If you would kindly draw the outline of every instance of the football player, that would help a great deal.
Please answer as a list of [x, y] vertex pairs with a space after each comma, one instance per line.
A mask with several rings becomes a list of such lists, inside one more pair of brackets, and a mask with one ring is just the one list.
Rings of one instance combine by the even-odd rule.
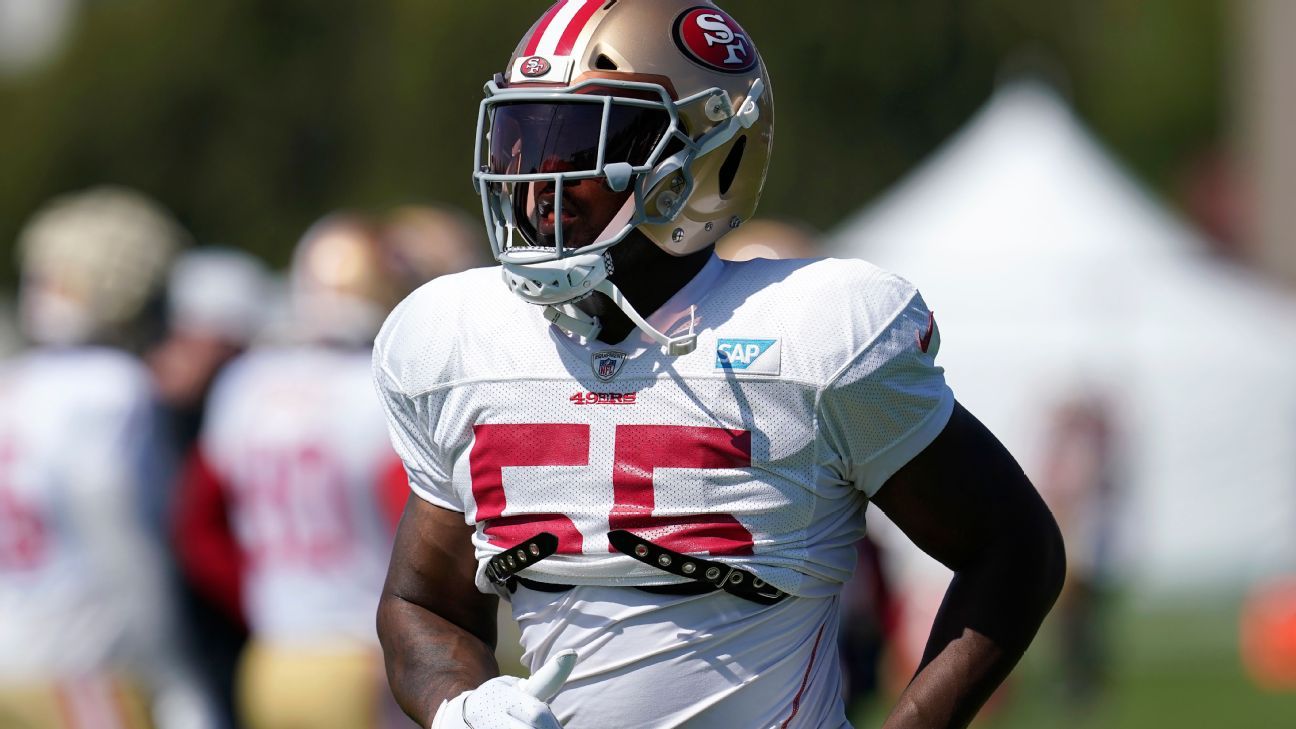
[[[167, 310], [167, 335], [145, 355], [163, 405], [162, 414], [178, 454], [193, 453], [210, 390], [217, 374], [258, 337], [266, 319], [266, 299], [274, 289], [270, 272], [260, 260], [246, 252], [230, 248], [204, 247], [184, 252], [177, 258], [168, 281]], [[239, 610], [232, 605], [233, 587], [222, 586], [212, 595], [212, 586], [181, 579], [178, 583], [182, 617], [196, 656], [195, 667], [201, 672], [216, 701], [223, 726], [234, 727], [233, 683], [238, 659], [247, 637]], [[173, 542], [188, 544], [203, 538], [202, 525], [190, 524]], [[213, 536], [228, 547], [228, 530], [222, 514], [214, 514], [217, 531]], [[174, 481], [165, 485], [171, 493], [167, 503], [172, 507], [179, 484]], [[174, 512], [169, 508], [166, 517], [175, 531]]]
[[246, 618], [251, 637], [241, 657], [235, 689], [240, 725], [255, 729], [303, 727], [354, 729], [391, 726], [390, 717], [401, 719], [384, 680], [373, 620], [396, 520], [408, 490], [402, 468], [387, 439], [383, 413], [373, 393], [369, 369], [371, 342], [388, 310], [416, 285], [410, 268], [383, 241], [380, 225], [358, 215], [338, 212], [313, 225], [297, 246], [289, 274], [288, 330], [296, 333], [295, 341], [252, 348], [220, 373], [209, 400], [195, 458], [188, 464], [176, 534], [187, 574], [215, 600], [225, 600]]
[[140, 345], [156, 327], [151, 315], [158, 312], [169, 262], [188, 236], [159, 205], [130, 189], [99, 188], [55, 199], [36, 213], [20, 234], [20, 324], [33, 346], [0, 367], [0, 642], [0, 726], [75, 729], [83, 727], [207, 727], [212, 719], [210, 705], [176, 646], [178, 634], [158, 525], [148, 523], [150, 490], [164, 482], [169, 455], [154, 423], [155, 396], [147, 369], [127, 350]]
[[382, 227], [384, 242], [415, 274], [421, 283], [449, 273], [454, 273], [488, 264], [490, 251], [479, 223], [461, 211], [437, 205], [404, 205], [393, 210], [385, 216]]
[[[723, 261], [712, 254], [716, 240], [752, 217], [770, 156], [774, 119], [771, 80], [748, 34], [725, 12], [703, 0], [561, 0], [528, 29], [505, 69], [487, 83], [480, 111], [475, 180], [498, 267], [441, 278], [417, 290], [392, 313], [375, 345], [375, 377], [413, 490], [398, 532], [378, 617], [392, 688], [408, 715], [435, 729], [519, 727], [847, 727], [835, 646], [842, 584], [851, 574], [866, 503], [877, 504], [919, 545], [956, 572], [921, 665], [887, 722], [888, 728], [964, 726], [1018, 660], [1057, 595], [1063, 572], [1062, 545], [1052, 518], [1017, 464], [988, 431], [956, 402], [935, 359], [940, 343], [933, 315], [910, 283], [858, 260]], [[492, 653], [496, 597], [508, 599], [521, 631], [529, 679], [500, 677]]]

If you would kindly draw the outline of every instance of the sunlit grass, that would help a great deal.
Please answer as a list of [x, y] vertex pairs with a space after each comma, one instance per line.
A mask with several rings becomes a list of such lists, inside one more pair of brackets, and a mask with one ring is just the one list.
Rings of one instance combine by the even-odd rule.
[[[1012, 683], [997, 709], [974, 725], [980, 729], [1216, 729], [1288, 729], [1296, 727], [1296, 693], [1271, 693], [1256, 688], [1244, 674], [1237, 652], [1237, 610], [1234, 604], [1184, 602], [1168, 607], [1137, 609], [1125, 605], [1114, 610], [1111, 619], [1112, 667], [1106, 692], [1084, 711], [1068, 701], [1055, 667], [1055, 652], [1051, 636], [1046, 630], [1013, 676]], [[879, 703], [854, 715], [856, 729], [880, 726], [886, 709]]]

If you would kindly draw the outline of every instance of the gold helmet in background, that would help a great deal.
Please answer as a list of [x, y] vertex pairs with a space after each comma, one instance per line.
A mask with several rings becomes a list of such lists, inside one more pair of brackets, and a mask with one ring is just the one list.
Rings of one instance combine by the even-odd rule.
[[820, 249], [817, 233], [806, 224], [794, 221], [757, 218], [724, 238], [717, 244], [716, 253], [722, 259], [733, 261], [742, 261], [760, 258], [776, 260], [785, 259], [811, 258], [823, 255]]
[[384, 243], [381, 227], [374, 221], [358, 213], [336, 212], [318, 221], [303, 235], [294, 252], [289, 279], [289, 318], [294, 338], [360, 345], [373, 340], [388, 312], [417, 284], [414, 271]]
[[384, 218], [383, 236], [387, 246], [411, 268], [420, 283], [445, 275], [489, 264], [489, 249], [480, 226], [459, 210], [435, 205], [408, 205], [396, 208]]
[[152, 308], [159, 314], [166, 277], [175, 255], [191, 241], [188, 234], [161, 205], [137, 191], [118, 187], [100, 187], [55, 198], [36, 212], [18, 236], [17, 247], [22, 278], [19, 301], [21, 327], [28, 338], [42, 344], [61, 345], [99, 343], [138, 346], [146, 336], [144, 323]]

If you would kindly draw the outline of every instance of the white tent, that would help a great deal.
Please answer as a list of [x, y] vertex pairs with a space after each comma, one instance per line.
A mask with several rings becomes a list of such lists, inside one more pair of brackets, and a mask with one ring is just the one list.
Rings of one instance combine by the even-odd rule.
[[1120, 169], [1052, 91], [1030, 83], [1006, 87], [943, 149], [881, 200], [849, 221], [826, 243], [833, 255], [865, 258], [917, 282], [942, 329], [941, 361], [956, 395], [1004, 441], [1030, 473], [1039, 467], [1048, 415], [1058, 402], [1079, 390], [1100, 390], [1112, 405], [1122, 446], [1116, 565], [1133, 585], [1155, 592], [1170, 588], [1233, 587], [1296, 565], [1296, 298], [1210, 256], [1201, 238], [1152, 199]]

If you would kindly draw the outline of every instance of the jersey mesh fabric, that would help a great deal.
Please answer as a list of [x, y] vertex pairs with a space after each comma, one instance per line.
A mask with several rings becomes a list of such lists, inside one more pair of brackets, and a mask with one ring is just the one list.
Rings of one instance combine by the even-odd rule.
[[617, 716], [617, 725], [635, 729], [677, 727], [712, 729], [791, 727], [833, 729], [847, 726], [841, 698], [842, 685], [835, 650], [841, 608], [837, 598], [788, 600], [773, 606], [762, 606], [723, 594], [685, 597], [669, 597], [600, 586], [582, 586], [558, 595], [520, 588], [513, 597], [512, 611], [522, 630], [523, 662], [533, 671], [560, 650], [575, 649], [580, 657], [571, 676], [551, 705], [565, 729], [590, 729], [607, 726], [607, 717]]
[[847, 363], [822, 392], [820, 407], [821, 426], [844, 475], [871, 497], [894, 472], [904, 465], [936, 437], [947, 422], [953, 407], [952, 393], [945, 387], [933, 387], [933, 371], [939, 371], [934, 362], [939, 345], [932, 314], [916, 292], [894, 319], [861, 353]]
[[[677, 546], [715, 545], [705, 535], [750, 536], [750, 549], [711, 550], [712, 555], [747, 568], [781, 589], [803, 596], [830, 596], [854, 569], [852, 543], [862, 534], [865, 497], [943, 428], [953, 402], [932, 348], [921, 354], [917, 317], [927, 322], [926, 306], [910, 284], [865, 262], [836, 260], [727, 263], [716, 259], [663, 309], [696, 307], [699, 343], [694, 354], [671, 359], [637, 335], [615, 347], [570, 337], [542, 321], [540, 308], [519, 301], [498, 282], [498, 269], [480, 269], [436, 280], [417, 291], [388, 319], [375, 350], [375, 372], [396, 449], [405, 461], [416, 493], [436, 505], [462, 512], [477, 529], [474, 541], [480, 562], [542, 529], [569, 533], [558, 555], [526, 570], [529, 577], [573, 584], [661, 584], [678, 580], [608, 549], [606, 534], [622, 514], [645, 536], [675, 535]], [[718, 365], [717, 348], [726, 340], [778, 342], [777, 374], [752, 374]], [[717, 431], [749, 438], [750, 462], [725, 465]], [[623, 352], [626, 360], [610, 383], [597, 378], [591, 355], [606, 350]], [[634, 394], [634, 404], [579, 404], [578, 394]], [[714, 522], [689, 530], [680, 523], [710, 517]], [[825, 307], [825, 291], [840, 301]], [[688, 467], [691, 452], [703, 466]], [[489, 503], [483, 520], [479, 499]]]
[[[544, 529], [559, 536], [559, 554], [525, 569], [530, 579], [578, 585], [558, 595], [521, 588], [511, 597], [528, 664], [534, 670], [558, 650], [576, 648], [581, 657], [569, 682], [551, 704], [566, 728], [605, 726], [608, 715], [627, 727], [846, 727], [835, 647], [839, 586], [850, 576], [868, 494], [932, 440], [947, 420], [953, 400], [931, 346], [921, 352], [928, 311], [912, 285], [863, 262], [834, 260], [727, 263], [713, 258], [698, 276], [649, 319], [664, 332], [692, 320], [700, 337], [695, 353], [672, 359], [639, 334], [615, 346], [572, 338], [542, 321], [540, 309], [513, 298], [498, 281], [499, 269], [481, 269], [432, 281], [399, 306], [376, 341], [373, 369], [393, 442], [405, 462], [415, 494], [474, 523], [479, 589], [492, 590], [480, 571], [490, 557]], [[610, 550], [607, 531], [625, 527], [666, 547], [736, 564], [798, 597], [763, 607], [723, 593], [671, 598], [616, 586], [671, 583], [675, 578]], [[600, 379], [597, 353], [611, 350], [625, 356], [614, 376]], [[745, 367], [729, 358], [739, 346]]]

